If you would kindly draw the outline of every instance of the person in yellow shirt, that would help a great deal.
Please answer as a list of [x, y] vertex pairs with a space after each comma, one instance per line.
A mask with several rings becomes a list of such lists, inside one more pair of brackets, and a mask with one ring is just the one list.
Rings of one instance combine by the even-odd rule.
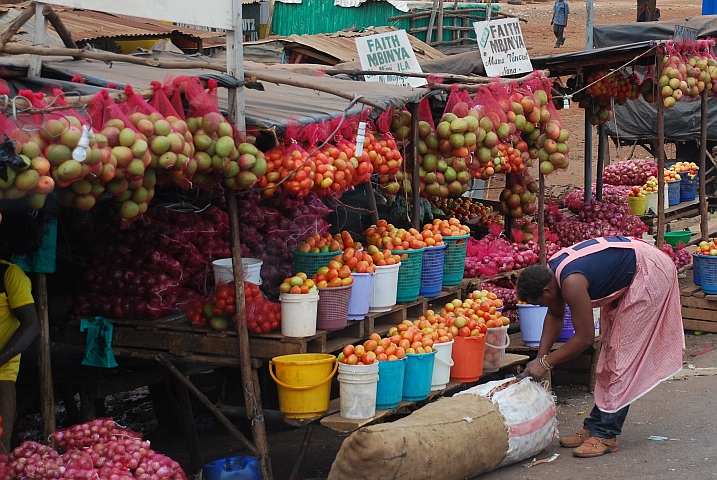
[[[16, 397], [15, 384], [19, 370], [21, 353], [33, 342], [40, 329], [40, 324], [31, 290], [31, 281], [19, 267], [0, 259], [0, 414], [2, 418], [2, 434], [0, 438], [4, 451], [0, 453], [10, 453], [10, 445], [14, 421], [16, 414]], [[0, 213], [0, 223], [3, 217]]]

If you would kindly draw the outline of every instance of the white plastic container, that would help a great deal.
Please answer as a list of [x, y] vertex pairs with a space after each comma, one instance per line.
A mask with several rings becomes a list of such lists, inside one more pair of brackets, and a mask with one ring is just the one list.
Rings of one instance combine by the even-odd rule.
[[647, 192], [646, 209], [646, 215], [651, 211], [656, 214], [658, 209], [658, 202], [659, 196], [658, 192]]
[[[215, 285], [221, 283], [234, 281], [233, 273], [232, 260], [231, 258], [227, 258], [223, 259], [218, 259], [212, 262], [215, 280]], [[263, 260], [252, 258], [242, 258], [243, 274], [245, 281], [259, 285], [263, 284], [260, 273]]]
[[377, 266], [376, 269], [372, 294], [371, 303], [369, 309], [370, 312], [385, 312], [390, 310], [396, 303], [397, 295], [398, 275], [401, 262], [394, 265], [382, 266]]
[[370, 365], [351, 365], [339, 363], [338, 368], [338, 380], [340, 384], [340, 415], [345, 418], [349, 419], [358, 420], [371, 418], [375, 415], [376, 407], [376, 395], [379, 376], [379, 364], [376, 362]]
[[508, 334], [509, 324], [501, 327], [487, 328], [483, 373], [497, 372], [503, 366], [506, 348], [510, 345], [510, 338]]
[[534, 347], [539, 346], [543, 328], [544, 320], [549, 308], [537, 305], [519, 304], [517, 305], [519, 316], [520, 328], [521, 336], [526, 346]]
[[454, 363], [452, 359], [452, 347], [455, 340], [450, 340], [450, 342], [440, 343], [434, 343], [433, 346], [436, 351], [436, 355], [434, 361], [433, 371], [431, 383], [431, 391], [441, 390], [445, 389], [450, 377], [450, 370]]
[[290, 337], [305, 337], [315, 335], [318, 309], [319, 293], [295, 294], [282, 293], [280, 296], [281, 306], [281, 329], [282, 335]]

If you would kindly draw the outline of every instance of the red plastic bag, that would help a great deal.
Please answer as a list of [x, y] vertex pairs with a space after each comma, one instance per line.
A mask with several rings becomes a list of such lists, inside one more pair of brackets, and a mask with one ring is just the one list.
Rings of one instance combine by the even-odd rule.
[[454, 113], [457, 117], [462, 118], [466, 116], [471, 106], [472, 102], [470, 95], [467, 91], [458, 89], [458, 84], [451, 85], [451, 91], [445, 106], [443, 116], [444, 116], [448, 113]]

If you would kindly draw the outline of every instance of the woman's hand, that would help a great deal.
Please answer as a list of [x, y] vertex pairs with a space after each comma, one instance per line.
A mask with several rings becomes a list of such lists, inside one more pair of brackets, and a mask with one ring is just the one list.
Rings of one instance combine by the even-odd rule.
[[524, 371], [525, 374], [533, 378], [537, 382], [542, 381], [548, 372], [548, 371], [543, 368], [540, 364], [538, 358], [528, 363]]

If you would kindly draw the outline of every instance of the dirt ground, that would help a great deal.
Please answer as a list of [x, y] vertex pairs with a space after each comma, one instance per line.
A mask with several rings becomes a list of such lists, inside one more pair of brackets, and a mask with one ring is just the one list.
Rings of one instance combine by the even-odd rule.
[[[571, 11], [564, 35], [566, 40], [562, 47], [554, 48], [555, 38], [550, 23], [553, 5], [553, 1], [537, 2], [520, 5], [511, 5], [501, 1], [501, 11], [525, 18], [527, 23], [521, 21], [521, 28], [531, 57], [537, 57], [585, 50], [585, 40], [586, 7], [584, 2], [567, 0]], [[570, 133], [570, 165], [567, 170], [554, 173], [547, 177], [547, 185], [553, 193], [558, 193], [574, 186], [582, 187], [584, 175], [583, 163], [585, 143], [584, 110], [572, 102], [570, 108], [559, 112], [563, 121]], [[636, 21], [636, 0], [611, 0], [595, 2], [594, 24], [630, 23]], [[657, 0], [657, 6], [661, 12], [661, 20], [672, 20], [701, 14], [701, 2], [694, 0], [664, 2]], [[609, 160], [616, 161], [629, 158], [630, 148], [618, 148], [611, 141], [609, 147]], [[495, 199], [503, 187], [502, 181], [497, 179], [492, 184], [487, 198]], [[597, 154], [597, 129], [593, 127], [593, 181], [595, 177]], [[648, 158], [647, 152], [638, 146], [633, 156], [640, 158]], [[666, 147], [667, 158], [675, 158], [670, 149], [671, 145]], [[534, 167], [531, 173], [536, 176], [538, 171]]]

